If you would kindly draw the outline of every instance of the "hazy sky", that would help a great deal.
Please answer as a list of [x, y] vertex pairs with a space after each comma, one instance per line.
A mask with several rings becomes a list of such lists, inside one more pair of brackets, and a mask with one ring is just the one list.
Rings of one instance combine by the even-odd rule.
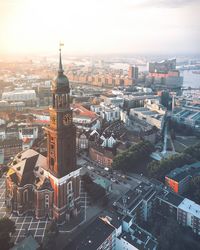
[[200, 0], [0, 0], [0, 54], [25, 53], [55, 53], [60, 40], [65, 43], [64, 51], [71, 54], [84, 53], [84, 54], [103, 53], [163, 53], [200, 53]]

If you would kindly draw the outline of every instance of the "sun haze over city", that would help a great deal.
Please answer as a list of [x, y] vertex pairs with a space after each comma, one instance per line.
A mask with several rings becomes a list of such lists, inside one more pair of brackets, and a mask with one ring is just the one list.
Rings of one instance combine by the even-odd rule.
[[0, 0], [0, 54], [41, 53], [46, 53], [54, 51], [57, 45], [59, 40], [65, 41], [65, 52], [72, 54], [127, 53], [156, 53], [160, 54], [167, 53], [195, 53], [199, 52], [200, 37], [200, 24], [199, 20], [200, 4], [200, 0], [83, 0]]
[[200, 245], [200, 19], [200, 0], [0, 0], [0, 250], [181, 250], [200, 250]]

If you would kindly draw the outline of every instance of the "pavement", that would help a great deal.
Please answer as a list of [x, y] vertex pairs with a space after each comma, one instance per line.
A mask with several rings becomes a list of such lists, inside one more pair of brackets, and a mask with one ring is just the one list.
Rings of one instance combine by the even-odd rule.
[[[18, 216], [14, 214], [6, 212], [5, 199], [5, 176], [4, 176], [0, 178], [0, 218], [6, 216], [15, 222], [16, 227], [16, 231], [12, 236], [12, 240], [15, 244], [19, 242], [26, 237], [26, 233], [29, 231], [34, 237], [38, 242], [42, 242], [46, 231], [46, 229], [50, 221], [48, 218], [46, 219], [39, 220], [30, 215]], [[81, 210], [80, 215], [76, 218], [73, 219], [61, 226], [59, 226], [59, 231], [62, 233], [67, 233], [71, 234], [72, 233], [79, 227], [87, 221], [98, 214], [101, 210], [97, 207], [91, 206], [89, 197], [88, 196], [86, 192], [85, 193], [83, 189], [81, 186], [80, 202], [81, 206]]]
[[112, 193], [118, 195], [118, 196], [123, 194], [127, 192], [130, 188], [133, 189], [137, 187], [141, 182], [145, 182], [148, 180], [143, 176], [142, 176], [135, 174], [130, 174], [132, 173], [125, 174], [118, 170], [108, 170], [110, 171], [105, 170], [105, 166], [103, 166], [93, 161], [88, 157], [84, 155], [82, 155], [83, 159], [87, 162], [82, 165], [82, 166], [85, 170], [85, 172], [88, 172], [91, 176], [93, 178], [100, 176], [109, 180], [112, 181]]
[[[38, 242], [42, 242], [48, 225], [51, 221], [48, 219], [38, 220], [30, 215], [18, 216], [14, 214], [11, 214], [6, 211], [5, 200], [5, 176], [0, 178], [0, 217], [4, 217], [6, 216], [15, 222], [16, 228], [16, 232], [12, 236], [12, 242], [17, 243], [26, 237], [25, 234], [29, 231], [35, 238]], [[114, 202], [120, 196], [131, 188], [134, 188], [140, 184], [145, 178], [139, 175], [135, 176], [134, 175], [128, 176], [123, 174], [118, 171], [112, 171], [112, 173], [104, 169], [104, 167], [92, 162], [89, 158], [85, 157], [84, 160], [86, 161], [85, 168], [90, 174], [94, 175], [94, 177], [99, 175], [110, 180], [116, 180], [112, 182], [112, 192], [109, 194], [110, 202]], [[81, 211], [78, 217], [73, 219], [62, 226], [59, 226], [60, 233], [63, 233], [71, 236], [81, 230], [81, 228], [88, 224], [93, 218], [100, 214], [103, 209], [95, 205], [91, 205], [90, 200], [87, 194], [84, 190], [82, 185], [80, 197]], [[88, 165], [92, 166], [92, 169], [88, 170]]]
[[25, 235], [28, 229], [38, 242], [42, 242], [47, 226], [50, 222], [50, 220], [46, 219], [42, 220], [38, 220], [36, 219], [32, 216], [24, 215], [26, 216], [20, 216], [20, 217], [6, 212], [5, 199], [5, 177], [1, 177], [0, 180], [0, 217], [4, 217], [6, 216], [15, 222], [16, 227], [16, 231], [12, 236], [12, 240], [14, 243], [18, 243], [20, 241], [25, 238]]

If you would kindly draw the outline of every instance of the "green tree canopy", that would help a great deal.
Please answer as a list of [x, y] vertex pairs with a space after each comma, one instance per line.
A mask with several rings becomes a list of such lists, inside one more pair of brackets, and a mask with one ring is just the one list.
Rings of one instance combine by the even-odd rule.
[[184, 153], [187, 154], [191, 155], [193, 158], [199, 161], [200, 161], [200, 143], [197, 143], [197, 144], [187, 148], [187, 149], [184, 150]]
[[188, 193], [189, 198], [196, 202], [196, 203], [200, 204], [200, 175], [196, 176], [194, 176], [191, 181]]
[[2, 250], [6, 250], [10, 248], [11, 244], [10, 239], [11, 241], [11, 236], [15, 231], [15, 223], [7, 217], [4, 217], [0, 219], [0, 249]]
[[112, 167], [115, 169], [121, 169], [126, 170], [131, 168], [131, 167], [136, 165], [148, 158], [153, 151], [154, 150], [154, 146], [148, 141], [144, 141], [132, 146], [125, 151], [117, 155], [116, 156], [113, 161]]
[[52, 250], [56, 249], [56, 239], [59, 233], [59, 230], [57, 225], [55, 221], [53, 220], [47, 227], [47, 228], [44, 238], [43, 242], [43, 246], [42, 249], [47, 250]]
[[93, 182], [91, 178], [88, 174], [84, 174], [86, 175], [83, 175], [82, 179], [84, 182], [84, 186], [86, 191], [91, 198], [93, 202], [94, 202], [103, 197], [106, 195], [106, 192], [104, 188], [103, 188], [99, 185]]
[[160, 160], [162, 161], [152, 161], [152, 162], [148, 164], [147, 169], [150, 176], [159, 180], [164, 181], [165, 175], [169, 173], [172, 170], [178, 167], [181, 167], [185, 165], [186, 164], [190, 164], [196, 161], [193, 159], [191, 155], [186, 154], [182, 153], [182, 154], [171, 156], [172, 157], [165, 159]]

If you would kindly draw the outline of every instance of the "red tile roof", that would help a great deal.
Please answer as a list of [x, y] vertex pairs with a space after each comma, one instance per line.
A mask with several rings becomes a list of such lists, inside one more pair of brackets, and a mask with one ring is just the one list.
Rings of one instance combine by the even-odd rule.
[[95, 118], [97, 117], [96, 113], [89, 110], [85, 108], [81, 105], [76, 103], [77, 104], [72, 104], [73, 111], [75, 115], [80, 116], [78, 115], [83, 116], [85, 116], [91, 118]]

